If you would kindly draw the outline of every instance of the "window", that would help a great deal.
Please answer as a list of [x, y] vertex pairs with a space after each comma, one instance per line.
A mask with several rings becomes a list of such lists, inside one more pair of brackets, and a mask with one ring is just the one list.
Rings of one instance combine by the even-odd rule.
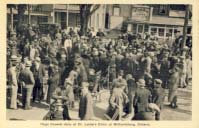
[[166, 5], [160, 5], [159, 8], [159, 14], [166, 15], [168, 10], [168, 6]]
[[48, 17], [46, 16], [39, 16], [38, 19], [38, 23], [47, 23], [48, 21]]
[[185, 5], [170, 5], [170, 9], [173, 10], [185, 11]]
[[132, 29], [133, 34], [134, 34], [138, 33], [136, 32], [137, 26], [137, 24], [133, 24]]
[[116, 16], [120, 16], [120, 8], [118, 7], [113, 7], [113, 15]]
[[156, 35], [157, 31], [157, 28], [153, 28], [152, 26], [150, 34], [152, 35]]
[[166, 37], [172, 37], [173, 29], [171, 28], [167, 28], [166, 31]]
[[159, 28], [158, 31], [158, 36], [159, 36], [163, 37], [164, 35], [164, 33], [165, 29], [163, 28]]
[[149, 25], [145, 25], [144, 30], [144, 32], [148, 32], [149, 30]]
[[138, 33], [143, 33], [143, 25], [138, 25]]

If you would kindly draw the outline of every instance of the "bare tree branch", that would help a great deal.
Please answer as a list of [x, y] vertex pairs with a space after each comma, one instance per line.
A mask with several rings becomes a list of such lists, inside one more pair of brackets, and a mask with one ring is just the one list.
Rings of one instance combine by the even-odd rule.
[[92, 6], [95, 6], [91, 9], [93, 10], [90, 10], [90, 15], [92, 15], [100, 6], [101, 5], [97, 4]]

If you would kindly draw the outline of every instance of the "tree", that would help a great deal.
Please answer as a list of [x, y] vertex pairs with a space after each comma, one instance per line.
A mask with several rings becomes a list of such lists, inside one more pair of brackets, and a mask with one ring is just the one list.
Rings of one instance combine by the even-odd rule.
[[91, 15], [101, 6], [97, 4], [96, 5], [90, 4], [81, 4], [80, 7], [80, 22], [81, 30], [80, 28], [81, 35], [85, 35], [87, 31], [88, 27], [88, 25]]
[[8, 4], [7, 7], [8, 8], [10, 9], [10, 16], [11, 22], [9, 27], [11, 28], [9, 28], [11, 32], [12, 30], [13, 32], [13, 8], [16, 8], [16, 5], [14, 4]]
[[186, 5], [185, 16], [183, 30], [183, 43], [182, 47], [185, 47], [186, 43], [187, 31], [188, 21], [190, 17], [189, 18], [190, 9], [189, 5]]
[[27, 5], [25, 4], [18, 4], [18, 18], [17, 16], [18, 19], [17, 30], [19, 30], [23, 23], [24, 15], [25, 12], [27, 8]]

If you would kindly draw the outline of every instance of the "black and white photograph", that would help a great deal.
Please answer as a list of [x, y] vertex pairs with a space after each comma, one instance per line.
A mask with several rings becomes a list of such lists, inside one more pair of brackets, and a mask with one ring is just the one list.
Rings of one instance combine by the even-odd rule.
[[6, 99], [6, 119], [23, 121], [32, 120], [50, 121], [51, 120], [61, 120], [65, 121], [72, 120], [92, 120], [96, 121], [105, 120], [129, 121], [140, 120], [169, 121], [192, 121], [192, 4], [69, 4], [65, 4], [7, 4], [6, 7], [6, 49]]

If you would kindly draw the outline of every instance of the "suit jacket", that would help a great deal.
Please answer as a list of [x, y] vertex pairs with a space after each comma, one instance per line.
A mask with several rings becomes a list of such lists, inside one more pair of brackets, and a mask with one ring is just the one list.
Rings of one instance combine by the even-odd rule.
[[37, 70], [35, 65], [31, 67], [31, 71], [32, 71], [36, 82], [37, 80], [39, 83], [43, 83], [43, 78], [45, 75], [45, 69], [43, 65], [44, 64], [40, 64], [38, 70]]
[[92, 119], [93, 115], [93, 111], [92, 98], [90, 93], [86, 94], [85, 96], [81, 96], [80, 98], [79, 111], [79, 116], [81, 120], [88, 120]]
[[152, 96], [154, 98], [152, 100], [154, 101], [152, 102], [159, 106], [159, 108], [162, 108], [165, 96], [164, 91], [165, 90], [161, 87], [157, 88], [154, 88]]
[[136, 111], [140, 112], [144, 112], [147, 111], [149, 101], [151, 97], [151, 92], [145, 88], [138, 88], [135, 93], [134, 102], [134, 106], [136, 106], [138, 110]]
[[23, 69], [19, 75], [19, 78], [20, 82], [24, 82], [25, 83], [25, 87], [31, 86], [32, 85], [33, 86], [35, 82], [33, 75], [33, 74], [29, 69], [25, 68], [26, 69]]

